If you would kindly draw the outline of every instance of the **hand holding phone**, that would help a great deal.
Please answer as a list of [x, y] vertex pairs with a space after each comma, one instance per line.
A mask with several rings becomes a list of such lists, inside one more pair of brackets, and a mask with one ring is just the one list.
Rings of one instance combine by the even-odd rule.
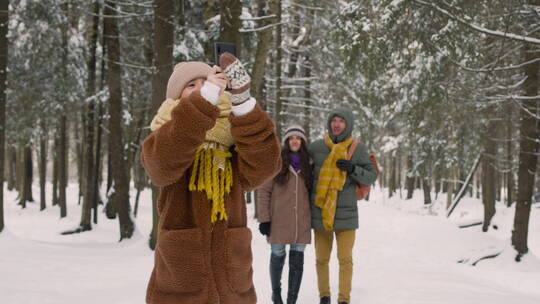
[[221, 88], [220, 93], [220, 94], [226, 89], [229, 82], [228, 78], [225, 74], [221, 72], [221, 68], [218, 66], [214, 66], [213, 68], [213, 72], [207, 76], [207, 81], [216, 85]]

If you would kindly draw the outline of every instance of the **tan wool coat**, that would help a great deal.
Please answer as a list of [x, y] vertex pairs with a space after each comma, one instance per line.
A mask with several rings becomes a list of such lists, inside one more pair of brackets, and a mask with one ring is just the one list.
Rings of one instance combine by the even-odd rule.
[[237, 117], [232, 114], [229, 118], [236, 147], [232, 147], [233, 185], [230, 194], [224, 199], [228, 221], [210, 222], [211, 205], [204, 192], [187, 190], [196, 150], [204, 142], [206, 132], [213, 127], [219, 114], [218, 108], [202, 98], [197, 90], [172, 110], [172, 119], [146, 138], [142, 147], [141, 160], [152, 182], [161, 189], [157, 207], [160, 218], [159, 229], [153, 269], [147, 290], [146, 302], [153, 304], [253, 304], [257, 301], [252, 279], [251, 231], [247, 227], [246, 206], [243, 193], [260, 185], [273, 176], [280, 166], [280, 150], [273, 123], [268, 116], [258, 105], [248, 114]]
[[283, 185], [278, 184], [274, 179], [267, 182], [257, 190], [258, 218], [259, 222], [271, 222], [271, 232], [267, 239], [270, 244], [309, 244], [311, 241], [311, 216], [309, 200], [309, 192], [301, 175], [289, 166], [289, 177], [287, 183]]

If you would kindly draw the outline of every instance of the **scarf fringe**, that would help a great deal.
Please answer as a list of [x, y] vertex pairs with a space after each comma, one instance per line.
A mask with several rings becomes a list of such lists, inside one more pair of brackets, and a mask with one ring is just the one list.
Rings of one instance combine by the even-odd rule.
[[[227, 151], [222, 151], [216, 148], [204, 148], [202, 147], [197, 150], [189, 185], [189, 191], [203, 191], [207, 194], [207, 198], [212, 202], [211, 218], [212, 224], [218, 220], [228, 220], [225, 207], [225, 196], [229, 194], [232, 186], [232, 166], [230, 161], [231, 153]], [[224, 168], [213, 159], [220, 158], [224, 159]]]

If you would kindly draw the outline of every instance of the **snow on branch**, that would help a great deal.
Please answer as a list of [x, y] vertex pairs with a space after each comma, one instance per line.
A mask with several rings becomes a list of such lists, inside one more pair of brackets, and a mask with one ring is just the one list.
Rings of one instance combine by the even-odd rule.
[[276, 23], [267, 25], [262, 27], [250, 29], [239, 29], [239, 32], [243, 33], [252, 32], [262, 31], [276, 26], [279, 25], [286, 24], [286, 22], [279, 22], [281, 23]]
[[95, 100], [100, 100], [102, 97], [107, 95], [108, 91], [108, 89], [104, 89], [95, 94], [84, 99], [84, 103], [88, 103]]
[[271, 18], [275, 18], [277, 16], [274, 14], [270, 15], [256, 17], [246, 18], [240, 18], [240, 20], [245, 21], [257, 21]]
[[153, 12], [146, 13], [140, 14], [135, 14], [122, 12], [120, 15], [112, 15], [96, 14], [83, 8], [78, 9], [85, 14], [91, 16], [96, 16], [104, 18], [120, 19], [125, 18], [129, 18], [142, 17], [149, 16], [153, 15]]
[[511, 95], [510, 95], [496, 95], [496, 97], [504, 98], [506, 99], [523, 100], [532, 100], [536, 99], [540, 100], [540, 95], [532, 96]]
[[444, 9], [434, 4], [419, 0], [413, 0], [413, 2], [421, 5], [430, 7], [436, 10], [450, 18], [472, 29], [492, 36], [506, 38], [515, 40], [525, 42], [536, 44], [540, 44], [540, 39], [535, 38], [521, 35], [494, 30], [488, 29], [484, 27], [478, 25], [471, 22], [468, 22], [461, 18], [456, 16]]
[[154, 68], [152, 67], [139, 65], [131, 64], [123, 62], [116, 61], [112, 61], [108, 59], [104, 58], [105, 61], [110, 61], [118, 65], [127, 67], [131, 68], [147, 70], [151, 70]]
[[[123, 1], [117, 0], [110, 0], [108, 1], [121, 6], [127, 6], [131, 7], [135, 6], [147, 8], [153, 8], [154, 6], [153, 1], [133, 1], [127, 0]], [[80, 2], [77, 4], [87, 4], [88, 0], [80, 0], [75, 2]]]

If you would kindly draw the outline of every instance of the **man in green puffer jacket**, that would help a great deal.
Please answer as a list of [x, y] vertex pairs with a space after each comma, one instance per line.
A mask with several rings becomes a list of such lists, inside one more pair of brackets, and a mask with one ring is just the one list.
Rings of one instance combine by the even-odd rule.
[[[356, 194], [356, 184], [371, 185], [375, 182], [377, 175], [376, 169], [369, 157], [365, 145], [359, 143], [350, 161], [346, 158], [346, 150], [352, 141], [351, 136], [354, 125], [354, 119], [351, 109], [339, 108], [330, 112], [327, 122], [328, 133], [325, 138], [314, 142], [309, 146], [309, 151], [314, 163], [314, 185], [311, 195], [311, 205], [312, 227], [315, 231], [316, 264], [320, 297], [320, 304], [330, 304], [329, 273], [329, 264], [334, 236], [336, 236], [338, 257], [340, 266], [339, 273], [339, 289], [338, 304], [348, 304], [350, 300], [353, 264], [352, 257], [356, 231], [358, 227], [358, 212]], [[331, 188], [337, 184], [342, 185], [341, 189], [337, 187], [337, 195], [321, 198], [322, 188]], [[329, 202], [329, 198], [336, 201]]]

